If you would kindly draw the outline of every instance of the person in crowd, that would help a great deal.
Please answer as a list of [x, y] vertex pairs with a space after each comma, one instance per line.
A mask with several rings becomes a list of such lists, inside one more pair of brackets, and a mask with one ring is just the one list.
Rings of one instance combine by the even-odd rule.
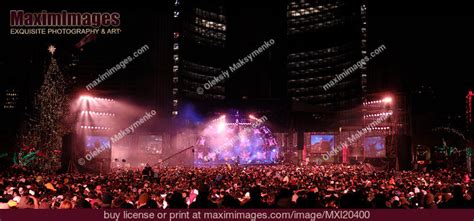
[[217, 205], [209, 199], [209, 188], [207, 185], [203, 184], [199, 189], [199, 192], [197, 198], [196, 196], [196, 201], [190, 204], [189, 208], [193, 208], [198, 209], [196, 208], [202, 209], [206, 209], [217, 208]]
[[177, 209], [181, 209], [186, 208], [188, 207], [182, 194], [176, 191], [175, 191], [167, 201], [168, 203], [168, 208]]
[[250, 198], [244, 205], [243, 203], [243, 208], [254, 208], [252, 209], [259, 208], [266, 208], [267, 206], [262, 200], [261, 191], [260, 187], [256, 186], [257, 187], [253, 187], [250, 191]]
[[153, 177], [154, 172], [153, 171], [152, 167], [147, 163], [145, 167], [142, 172], [143, 176], [148, 177]]
[[59, 209], [72, 209], [73, 207], [73, 206], [72, 202], [68, 200], [65, 200], [61, 202]]

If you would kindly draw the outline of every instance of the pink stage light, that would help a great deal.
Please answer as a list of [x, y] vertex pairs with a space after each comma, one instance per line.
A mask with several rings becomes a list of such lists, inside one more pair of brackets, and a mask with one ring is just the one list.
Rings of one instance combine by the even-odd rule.
[[256, 120], [257, 119], [254, 115], [250, 114], [249, 117], [251, 119]]
[[98, 130], [110, 130], [114, 128], [107, 127], [91, 126], [86, 126], [82, 125], [79, 127], [83, 129]]
[[90, 96], [84, 95], [86, 96], [80, 96], [80, 100], [90, 100], [93, 98]]
[[79, 100], [83, 100], [90, 101], [94, 100], [99, 101], [105, 101], [114, 103], [115, 101], [115, 100], [107, 98], [94, 97], [87, 95], [83, 95], [79, 97]]
[[84, 110], [80, 112], [83, 114], [97, 115], [104, 116], [115, 116], [115, 114], [114, 113], [102, 112], [88, 111], [84, 111]]
[[224, 122], [220, 122], [218, 123], [217, 132], [219, 133], [223, 132], [226, 126], [226, 123]]
[[393, 99], [391, 98], [393, 97], [385, 97], [382, 101], [385, 103], [391, 103]]

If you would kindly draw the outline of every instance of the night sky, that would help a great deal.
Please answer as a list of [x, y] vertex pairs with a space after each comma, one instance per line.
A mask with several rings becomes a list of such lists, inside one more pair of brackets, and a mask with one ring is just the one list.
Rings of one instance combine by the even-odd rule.
[[370, 77], [373, 88], [381, 89], [395, 87], [400, 90], [415, 92], [420, 90], [422, 86], [431, 86], [436, 96], [443, 105], [438, 108], [445, 109], [453, 108], [457, 111], [464, 111], [465, 98], [466, 91], [473, 85], [472, 66], [472, 52], [474, 48], [474, 34], [468, 27], [472, 26], [473, 18], [465, 16], [447, 17], [430, 16], [425, 17], [411, 16], [376, 16], [370, 18], [369, 42], [372, 48], [376, 47], [380, 44], [384, 44], [388, 47], [385, 53], [374, 59], [370, 70]]
[[463, 114], [465, 110], [465, 95], [474, 82], [472, 67], [472, 51], [474, 51], [474, 34], [471, 28], [474, 23], [474, 18], [468, 7], [455, 1], [437, 3], [425, 1], [369, 1], [369, 26], [368, 31], [369, 45], [372, 49], [377, 47], [381, 44], [385, 44], [388, 48], [384, 53], [374, 59], [369, 68], [369, 89], [374, 90], [392, 89], [409, 94], [423, 93], [415, 103], [413, 109], [434, 109], [433, 112], [440, 112], [448, 114]]

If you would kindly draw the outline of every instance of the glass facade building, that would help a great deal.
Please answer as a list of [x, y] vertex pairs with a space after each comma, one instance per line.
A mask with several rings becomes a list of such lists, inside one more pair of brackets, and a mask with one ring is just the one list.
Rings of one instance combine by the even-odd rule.
[[[175, 55], [180, 57], [175, 57], [176, 65], [173, 71], [179, 79], [179, 89], [183, 98], [187, 98], [201, 100], [225, 100], [225, 86], [221, 83], [205, 89], [203, 85], [221, 74], [222, 68], [226, 65], [223, 59], [225, 51], [227, 36], [227, 19], [222, 1], [208, 1], [204, 2], [198, 1], [184, 1], [181, 8], [182, 12], [180, 22], [180, 40], [175, 44], [174, 48], [180, 52]], [[198, 88], [202, 88], [204, 92], [200, 93]]]
[[287, 88], [289, 97], [293, 103], [300, 103], [309, 104], [314, 108], [326, 111], [335, 111], [346, 110], [361, 105], [365, 83], [365, 67], [356, 70], [330, 88], [322, 88], [344, 70], [357, 63], [364, 55], [366, 40], [366, 27], [361, 26], [366, 23], [362, 18], [361, 14], [365, 13], [365, 8], [359, 1], [319, 0], [299, 0], [289, 2], [287, 6], [287, 27], [288, 49], [287, 60], [288, 82]]

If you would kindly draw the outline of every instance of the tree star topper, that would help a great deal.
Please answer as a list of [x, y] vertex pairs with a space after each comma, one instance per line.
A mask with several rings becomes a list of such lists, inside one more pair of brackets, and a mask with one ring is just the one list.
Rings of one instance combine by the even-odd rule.
[[48, 51], [52, 54], [50, 55], [54, 55], [54, 54], [56, 50], [55, 46], [54, 45], [50, 45], [48, 48]]

